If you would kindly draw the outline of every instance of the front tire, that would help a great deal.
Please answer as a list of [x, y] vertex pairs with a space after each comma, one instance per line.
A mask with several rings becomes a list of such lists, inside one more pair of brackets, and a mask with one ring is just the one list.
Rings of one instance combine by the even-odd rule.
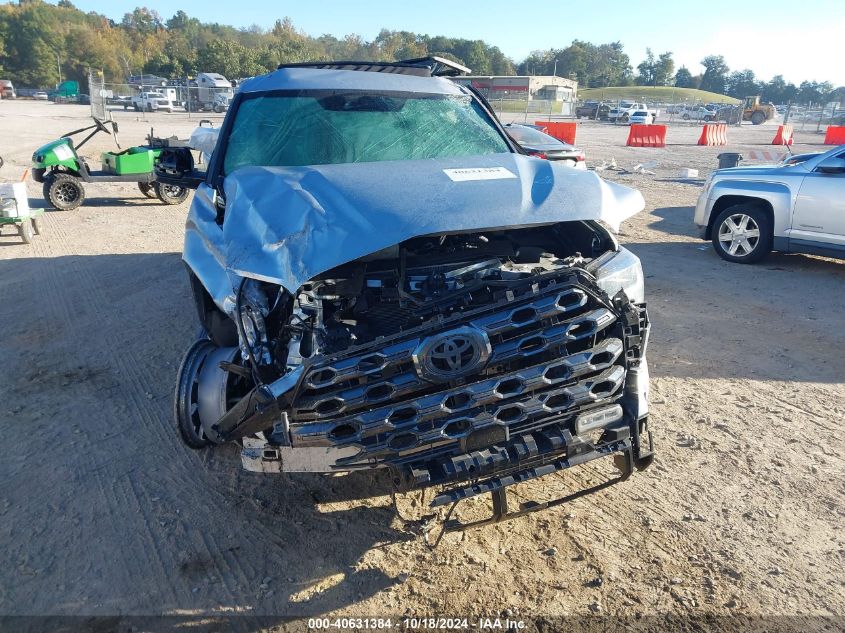
[[174, 396], [174, 416], [181, 438], [186, 445], [193, 449], [202, 449], [212, 443], [204, 433], [199, 415], [198, 391], [199, 387], [199, 374], [208, 355], [216, 348], [208, 339], [200, 339], [191, 346], [185, 355], [178, 371], [176, 388]]
[[72, 210], [77, 208], [84, 202], [85, 194], [82, 184], [79, 178], [67, 173], [55, 173], [46, 180], [43, 186], [43, 190], [46, 198], [54, 208], [61, 210]]
[[178, 204], [186, 200], [189, 194], [189, 190], [185, 187], [161, 183], [154, 183], [155, 193], [159, 200], [165, 204], [170, 205]]
[[751, 117], [751, 121], [753, 125], [759, 125], [765, 122], [766, 118], [765, 114], [759, 111], [755, 111]]
[[758, 262], [771, 252], [773, 239], [773, 230], [769, 216], [760, 207], [744, 204], [732, 206], [722, 211], [717, 217], [713, 225], [712, 234], [712, 243], [718, 255], [727, 261], [735, 263], [750, 264]]

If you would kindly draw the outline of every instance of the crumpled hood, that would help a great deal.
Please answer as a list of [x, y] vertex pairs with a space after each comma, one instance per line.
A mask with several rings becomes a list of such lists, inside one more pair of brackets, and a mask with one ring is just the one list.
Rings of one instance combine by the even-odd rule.
[[575, 220], [601, 220], [617, 231], [621, 222], [644, 208], [644, 201], [639, 191], [605, 181], [592, 173], [517, 154], [500, 154], [430, 160], [396, 161], [286, 168], [268, 167], [244, 167], [225, 177], [226, 211], [222, 232], [216, 222], [210, 189], [203, 185], [196, 194], [187, 223], [184, 258], [220, 306], [229, 311], [225, 299], [230, 297], [238, 275], [278, 283], [293, 293], [306, 281], [327, 270], [411, 238], [431, 234], [544, 224]]

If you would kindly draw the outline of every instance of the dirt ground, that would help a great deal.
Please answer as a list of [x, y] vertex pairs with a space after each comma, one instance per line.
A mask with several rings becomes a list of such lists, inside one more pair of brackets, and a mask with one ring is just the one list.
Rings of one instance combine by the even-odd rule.
[[[27, 247], [7, 226], [0, 236], [0, 357], [3, 369], [0, 396], [0, 614], [177, 615], [510, 616], [531, 621], [552, 616], [749, 615], [801, 616], [794, 629], [810, 628], [811, 616], [845, 616], [845, 449], [841, 434], [845, 419], [845, 262], [798, 255], [773, 255], [757, 266], [729, 265], [695, 237], [691, 210], [703, 180], [679, 178], [681, 168], [692, 167], [706, 177], [720, 152], [770, 148], [773, 126], [731, 128], [727, 148], [696, 147], [699, 126], [672, 126], [665, 149], [626, 148], [626, 128], [585, 122], [577, 135], [591, 165], [613, 158], [621, 168], [656, 160], [655, 175], [606, 170], [604, 176], [642, 190], [647, 209], [624, 225], [621, 241], [643, 260], [653, 329], [648, 352], [652, 377], [651, 423], [658, 453], [653, 467], [620, 484], [562, 507], [461, 534], [448, 534], [432, 549], [439, 528], [422, 535], [419, 526], [432, 495], [406, 494], [393, 503], [384, 482], [367, 476], [265, 476], [242, 472], [236, 447], [193, 452], [179, 442], [171, 414], [175, 370], [197, 327], [180, 254], [188, 202], [172, 208], [144, 199], [131, 185], [89, 186], [87, 204], [76, 211], [46, 213], [43, 234]], [[17, 101], [0, 103], [0, 154], [7, 160], [1, 178], [18, 180], [35, 147], [85, 123], [86, 107]], [[513, 500], [548, 500], [598, 480], [606, 465], [590, 465], [515, 488]], [[160, 135], [188, 135], [195, 125], [183, 115], [148, 115], [148, 122], [119, 111], [123, 146], [140, 143], [152, 123]], [[796, 152], [822, 148], [820, 135], [798, 132]], [[111, 144], [102, 135], [83, 153], [94, 158]], [[465, 505], [463, 516], [481, 516], [487, 500]], [[32, 203], [43, 206], [40, 185], [29, 182]], [[709, 628], [732, 628], [731, 620], [715, 619]]]

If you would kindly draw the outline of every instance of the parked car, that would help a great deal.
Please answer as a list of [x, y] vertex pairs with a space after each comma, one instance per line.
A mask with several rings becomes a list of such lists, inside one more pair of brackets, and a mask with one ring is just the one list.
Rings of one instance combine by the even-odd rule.
[[654, 118], [652, 114], [644, 110], [637, 110], [632, 112], [628, 116], [628, 122], [631, 124], [653, 124]]
[[107, 98], [107, 104], [109, 105], [122, 106], [126, 111], [129, 107], [133, 107], [133, 102], [131, 96], [120, 95], [116, 95], [111, 97]]
[[586, 169], [585, 155], [583, 151], [571, 145], [549, 135], [533, 126], [514, 124], [508, 124], [504, 126], [507, 133], [517, 144], [529, 154], [550, 160], [559, 161], [565, 165], [582, 169]]
[[522, 154], [482, 99], [444, 76], [462, 68], [438, 57], [396, 62], [324, 62], [292, 64], [244, 83], [230, 104], [207, 172], [195, 173], [190, 150], [175, 148], [159, 159], [158, 180], [197, 187], [186, 225], [184, 256], [203, 333], [188, 349], [179, 371], [175, 404], [176, 423], [188, 447], [201, 448], [223, 442], [240, 443], [242, 465], [255, 472], [336, 472], [387, 467], [403, 489], [441, 486], [431, 504], [442, 505], [490, 491], [498, 502], [497, 518], [506, 513], [504, 487], [613, 453], [623, 478], [652, 462], [651, 438], [647, 426], [647, 319], [640, 261], [617, 243], [603, 223], [613, 227], [645, 206], [641, 193], [584, 171]]
[[173, 112], [178, 105], [161, 92], [142, 92], [138, 95], [132, 97], [132, 105], [136, 111], [146, 111], [150, 112], [159, 111]]
[[606, 120], [611, 107], [607, 104], [595, 101], [589, 101], [576, 108], [576, 118], [587, 118], [597, 120]]
[[717, 110], [715, 120], [722, 121], [731, 124], [738, 124], [742, 119], [743, 109], [740, 107], [731, 105], [727, 105]]
[[80, 93], [77, 97], [77, 103], [83, 105], [90, 105], [91, 103], [90, 95], [82, 93]]
[[706, 121], [704, 122], [715, 121], [717, 113], [703, 106], [692, 106], [684, 109], [681, 113], [681, 117], [683, 120]]
[[37, 92], [33, 93], [32, 98], [36, 100], [48, 100], [49, 98], [48, 93], [44, 91], [35, 91]]
[[845, 258], [845, 146], [840, 146], [827, 152], [785, 161], [780, 165], [736, 167], [714, 171], [706, 183], [697, 203], [694, 219], [703, 239], [711, 240], [717, 253], [728, 261], [740, 263], [755, 263], [772, 251], [805, 253]]
[[610, 110], [608, 114], [608, 120], [612, 122], [624, 123], [628, 123], [630, 115], [639, 111], [645, 111], [652, 116], [652, 121], [656, 120], [660, 113], [659, 109], [650, 107], [643, 103], [625, 101], [621, 101], [619, 106]]

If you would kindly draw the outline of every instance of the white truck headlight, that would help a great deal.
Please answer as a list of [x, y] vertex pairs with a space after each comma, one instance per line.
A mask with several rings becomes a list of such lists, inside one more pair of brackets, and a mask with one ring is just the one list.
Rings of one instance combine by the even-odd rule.
[[631, 301], [637, 303], [643, 303], [645, 299], [644, 294], [644, 279], [640, 260], [627, 249], [620, 247], [619, 251], [610, 259], [595, 270], [597, 284], [612, 298], [619, 290], [623, 290]]

